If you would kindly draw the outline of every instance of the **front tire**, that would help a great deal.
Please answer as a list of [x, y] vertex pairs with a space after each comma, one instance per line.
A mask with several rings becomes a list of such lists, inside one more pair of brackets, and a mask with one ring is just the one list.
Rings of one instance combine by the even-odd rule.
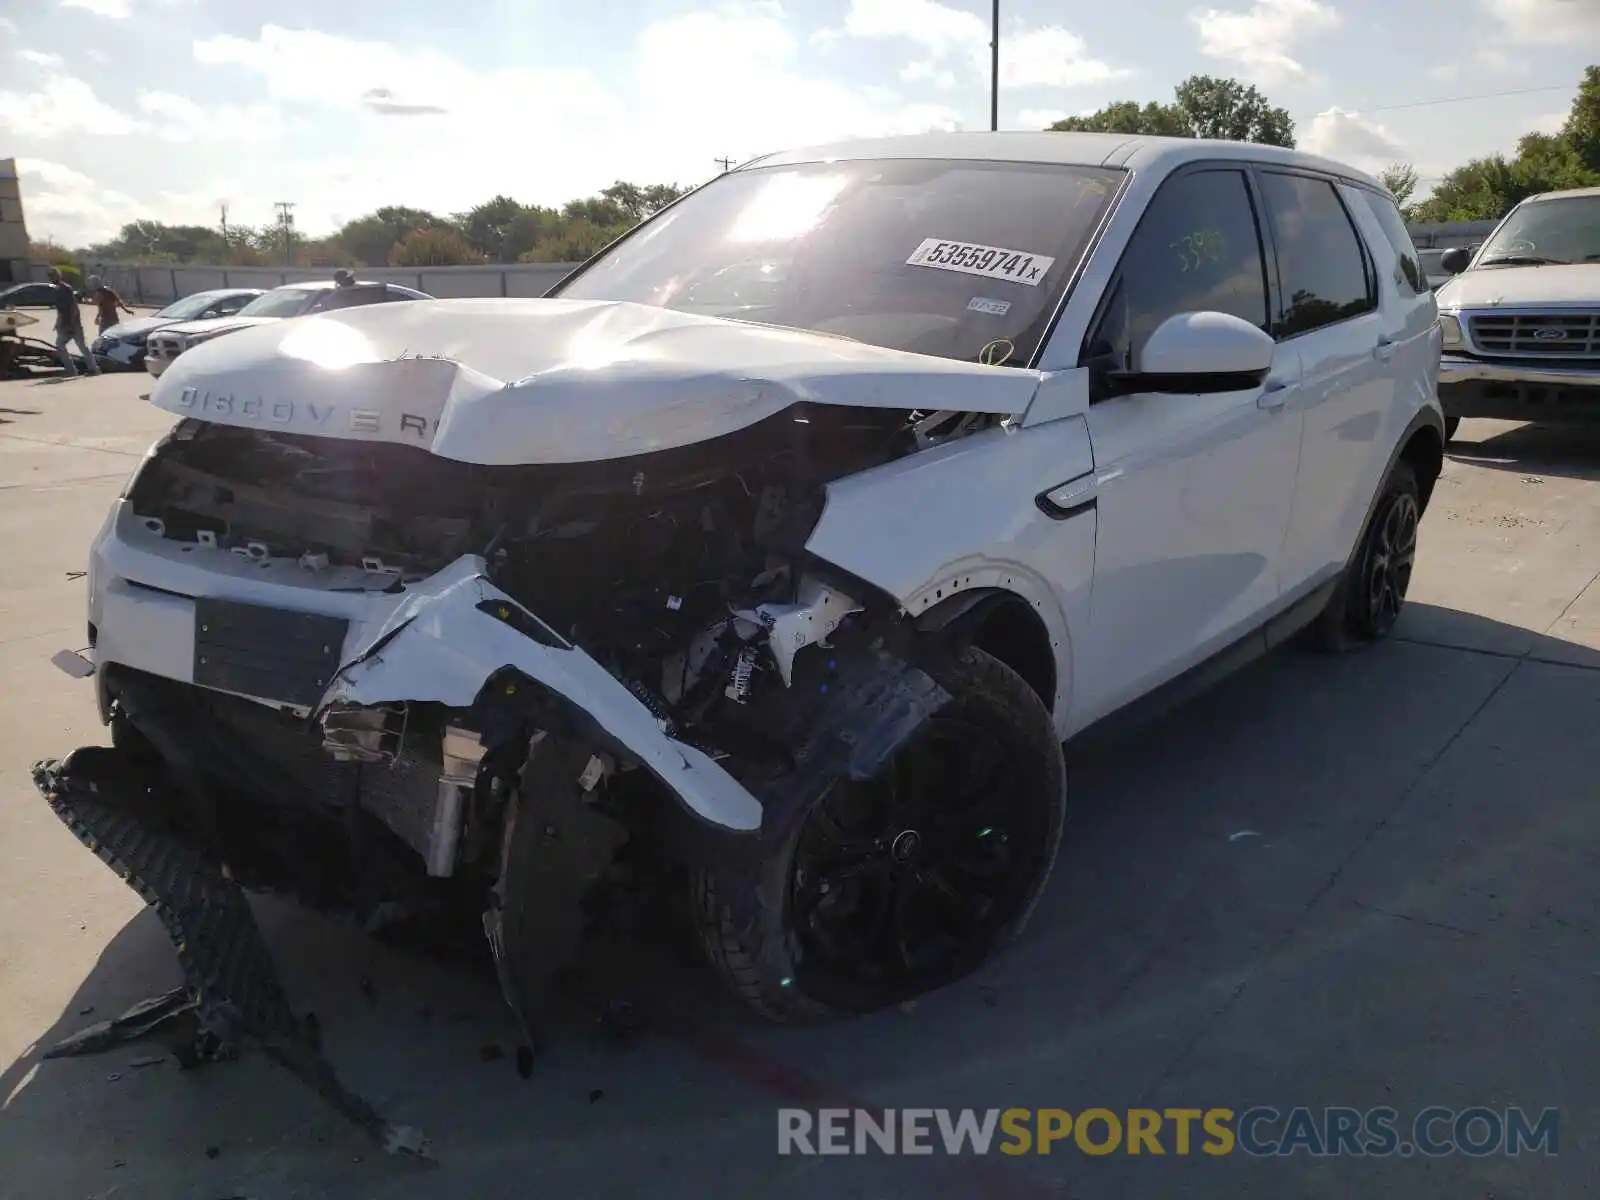
[[692, 896], [697, 927], [711, 963], [734, 994], [767, 1018], [788, 1024], [870, 1012], [912, 999], [969, 975], [1017, 938], [1037, 903], [1057, 856], [1065, 810], [1065, 767], [1049, 711], [1018, 674], [980, 649], [967, 648], [925, 668], [953, 696], [877, 779], [862, 785], [839, 779], [800, 816], [790, 833], [741, 878], [702, 872], [695, 876]]
[[1404, 604], [1414, 566], [1421, 509], [1421, 491], [1413, 467], [1403, 461], [1397, 463], [1387, 478], [1356, 552], [1330, 602], [1310, 628], [1312, 645], [1324, 651], [1338, 652], [1385, 639], [1393, 630]]

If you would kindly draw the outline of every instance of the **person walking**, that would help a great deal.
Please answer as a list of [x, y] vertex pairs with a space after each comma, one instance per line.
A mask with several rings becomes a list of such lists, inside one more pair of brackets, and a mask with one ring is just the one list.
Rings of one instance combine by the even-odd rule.
[[97, 334], [102, 335], [118, 322], [118, 310], [132, 316], [135, 311], [126, 304], [114, 288], [107, 284], [97, 275], [91, 275], [87, 282], [87, 292], [90, 300], [96, 307]]
[[97, 361], [86, 344], [81, 314], [76, 294], [57, 268], [51, 267], [46, 278], [52, 287], [56, 321], [56, 350], [61, 361], [64, 373], [69, 377], [76, 377], [78, 372], [68, 351], [69, 342], [75, 341], [86, 361], [89, 375], [98, 375], [100, 371]]

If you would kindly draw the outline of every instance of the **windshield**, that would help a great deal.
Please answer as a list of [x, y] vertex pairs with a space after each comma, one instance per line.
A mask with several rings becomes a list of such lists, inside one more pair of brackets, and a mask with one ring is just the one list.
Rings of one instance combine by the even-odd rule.
[[1474, 266], [1491, 265], [1495, 259], [1522, 261], [1534, 259], [1557, 263], [1600, 262], [1600, 194], [1528, 202], [1515, 209], [1480, 251]]
[[741, 171], [725, 175], [639, 229], [554, 293], [562, 298], [629, 301], [683, 311], [840, 335], [884, 347], [966, 360], [1026, 363], [1038, 347], [1057, 302], [1120, 180], [1120, 171], [1083, 166], [941, 160], [837, 161]]
[[277, 317], [286, 318], [298, 315], [305, 311], [321, 292], [303, 288], [279, 288], [268, 291], [241, 308], [236, 315], [243, 317]]
[[179, 320], [193, 319], [200, 316], [217, 301], [219, 293], [202, 292], [178, 300], [157, 312], [157, 317]]

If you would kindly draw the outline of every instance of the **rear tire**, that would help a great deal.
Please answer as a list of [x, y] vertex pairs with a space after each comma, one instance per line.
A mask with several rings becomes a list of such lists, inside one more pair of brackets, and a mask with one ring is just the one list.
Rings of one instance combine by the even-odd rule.
[[1385, 482], [1357, 550], [1327, 606], [1307, 630], [1312, 647], [1335, 654], [1380, 640], [1391, 634], [1405, 601], [1414, 564], [1421, 510], [1420, 486], [1409, 462], [1397, 462]]
[[[925, 668], [954, 697], [918, 733], [878, 780], [863, 784], [837, 781], [794, 822], [795, 829], [740, 878], [697, 871], [691, 888], [695, 919], [707, 956], [731, 991], [774, 1022], [799, 1023], [874, 1011], [914, 998], [968, 976], [1014, 941], [1030, 918], [1057, 857], [1065, 810], [1065, 767], [1052, 719], [1035, 692], [1009, 666], [970, 647]], [[954, 744], [956, 755], [929, 763], [927, 755]]]

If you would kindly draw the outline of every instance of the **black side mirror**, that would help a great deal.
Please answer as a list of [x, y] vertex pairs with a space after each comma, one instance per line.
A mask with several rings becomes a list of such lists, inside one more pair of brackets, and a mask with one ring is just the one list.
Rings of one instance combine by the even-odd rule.
[[1471, 252], [1465, 248], [1453, 247], [1442, 253], [1440, 260], [1440, 268], [1451, 275], [1457, 275], [1466, 270], [1471, 260]]

